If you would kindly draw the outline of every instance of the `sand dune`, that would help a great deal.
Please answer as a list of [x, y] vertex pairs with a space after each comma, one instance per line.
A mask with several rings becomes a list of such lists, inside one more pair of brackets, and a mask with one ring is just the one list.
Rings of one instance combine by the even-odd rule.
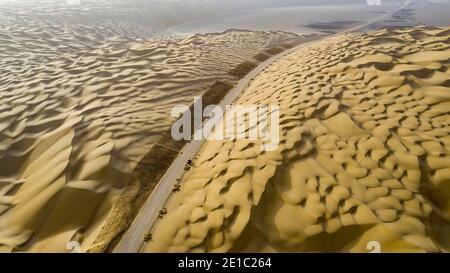
[[[49, 29], [34, 28], [0, 33], [0, 65], [1, 75], [0, 84], [0, 251], [67, 251], [66, 244], [73, 239], [82, 242], [82, 250], [86, 250], [95, 238], [116, 197], [127, 183], [129, 174], [137, 163], [174, 121], [170, 116], [171, 108], [176, 104], [191, 105], [193, 96], [203, 93], [215, 80], [236, 81], [235, 77], [228, 75], [228, 71], [273, 43], [281, 42], [297, 37], [289, 33], [236, 31], [168, 40], [157, 38], [145, 42], [115, 41], [93, 45], [97, 38], [81, 43], [76, 43], [77, 47], [72, 49], [73, 34], [68, 34], [69, 39]], [[52, 41], [58, 44], [54, 51]]]
[[367, 34], [348, 34], [335, 37], [297, 51], [277, 61], [257, 77], [235, 104], [275, 104], [281, 107], [280, 133], [282, 141], [277, 150], [261, 152], [261, 141], [207, 141], [194, 161], [194, 166], [182, 179], [180, 192], [173, 194], [166, 205], [167, 213], [156, 225], [151, 240], [143, 250], [149, 252], [207, 252], [248, 251], [275, 252], [279, 251], [306, 252], [326, 251], [365, 252], [370, 241], [378, 241], [383, 252], [429, 252], [450, 251], [449, 237], [450, 231], [450, 156], [449, 96], [450, 92], [450, 29], [418, 28], [383, 30]]
[[[29, 27], [43, 28], [44, 32], [38, 35], [42, 37], [49, 37], [46, 33], [57, 32], [67, 39], [69, 34], [77, 34], [79, 39], [74, 41], [73, 46], [80, 46], [84, 42], [93, 42], [97, 44], [113, 37], [126, 37], [147, 38], [157, 33], [161, 33], [167, 27], [188, 21], [213, 15], [228, 10], [225, 6], [221, 7], [203, 0], [189, 1], [134, 0], [124, 1], [120, 0], [13, 0], [0, 0], [2, 11], [0, 15], [0, 21], [6, 23], [1, 27], [26, 32]], [[55, 39], [54, 45], [58, 44]]]

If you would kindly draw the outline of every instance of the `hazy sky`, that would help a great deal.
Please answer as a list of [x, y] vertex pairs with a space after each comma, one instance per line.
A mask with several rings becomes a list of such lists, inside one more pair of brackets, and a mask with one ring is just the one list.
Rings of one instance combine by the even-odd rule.
[[[0, 16], [9, 22], [21, 20], [20, 24], [25, 24], [45, 21], [57, 24], [79, 24], [111, 27], [116, 26], [130, 28], [142, 27], [156, 32], [188, 23], [241, 12], [246, 13], [250, 12], [255, 13], [257, 9], [263, 16], [268, 17], [265, 23], [269, 26], [272, 25], [275, 29], [286, 24], [286, 22], [295, 27], [305, 22], [306, 17], [316, 17], [308, 21], [321, 22], [326, 22], [331, 18], [318, 13], [302, 12], [304, 6], [315, 6], [322, 10], [321, 5], [330, 5], [323, 9], [323, 13], [330, 9], [333, 16], [336, 7], [342, 6], [343, 9], [351, 11], [357, 9], [372, 12], [380, 8], [367, 6], [368, 0], [0, 0]], [[440, 24], [445, 25], [448, 21], [448, 5], [444, 7], [428, 4], [427, 8], [422, 12], [421, 20], [428, 23], [428, 19], [434, 20], [437, 11], [443, 14], [438, 17], [446, 19]], [[266, 14], [263, 8], [280, 7], [295, 6], [300, 7], [289, 12], [290, 16], [283, 14]], [[393, 3], [401, 3], [406, 0], [381, 0], [383, 6], [388, 8]], [[255, 24], [260, 24], [261, 20], [253, 16], [243, 23], [242, 27], [246, 27], [252, 23], [250, 19], [255, 19]], [[344, 20], [362, 20], [353, 14], [355, 13], [350, 13]], [[234, 16], [224, 20], [240, 22]], [[81, 3], [78, 5], [70, 5], [77, 2]], [[345, 6], [352, 3], [352, 7]], [[207, 23], [216, 23], [209, 20]], [[337, 17], [343, 17], [337, 13]], [[358, 16], [360, 11], [356, 10]]]

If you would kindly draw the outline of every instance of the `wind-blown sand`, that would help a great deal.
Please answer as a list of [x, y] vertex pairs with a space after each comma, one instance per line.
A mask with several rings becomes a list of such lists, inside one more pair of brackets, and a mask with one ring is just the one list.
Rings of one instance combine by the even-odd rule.
[[[229, 31], [218, 34], [197, 35], [183, 39], [155, 39], [143, 42], [131, 42], [127, 40], [101, 43], [95, 46], [88, 41], [81, 43], [69, 33], [67, 37], [57, 34], [50, 29], [37, 27], [33, 29], [10, 30], [1, 33], [0, 54], [0, 177], [0, 251], [67, 251], [66, 246], [69, 241], [76, 240], [81, 242], [82, 251], [86, 250], [94, 240], [116, 197], [127, 184], [130, 171], [174, 121], [170, 115], [172, 107], [177, 104], [191, 105], [193, 95], [199, 95], [218, 79], [233, 82], [237, 80], [227, 72], [244, 61], [251, 58], [267, 46], [272, 46], [298, 36], [280, 32]], [[73, 41], [78, 47], [70, 48]]]
[[366, 252], [369, 241], [378, 241], [383, 252], [427, 252], [450, 251], [450, 115], [450, 69], [450, 29], [420, 28], [399, 30], [383, 30], [367, 34], [348, 34], [335, 37], [297, 51], [277, 61], [257, 77], [235, 104], [275, 104], [281, 107], [281, 145], [273, 152], [260, 152], [260, 141], [207, 141], [194, 161], [194, 166], [185, 176], [181, 183], [181, 191], [173, 194], [166, 205], [167, 213], [156, 225], [151, 240], [143, 250], [149, 252], [226, 252], [249, 251], [274, 252], [278, 251], [301, 252], [329, 251], [334, 252]]

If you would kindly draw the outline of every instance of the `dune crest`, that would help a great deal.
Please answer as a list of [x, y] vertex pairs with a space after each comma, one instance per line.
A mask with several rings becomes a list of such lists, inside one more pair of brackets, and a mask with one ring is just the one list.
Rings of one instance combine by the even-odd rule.
[[[172, 124], [171, 109], [177, 104], [191, 105], [193, 95], [199, 95], [217, 80], [235, 82], [237, 78], [228, 74], [230, 70], [268, 46], [299, 37], [292, 34], [277, 32], [228, 31], [223, 33], [202, 35], [168, 40], [158, 38], [143, 42], [106, 43], [94, 48], [87, 43], [76, 50], [64, 50], [70, 43], [63, 40], [57, 42], [62, 46], [53, 52], [47, 49], [52, 44], [42, 45], [50, 39], [57, 40], [62, 36], [36, 38], [41, 29], [37, 29], [28, 35], [15, 33], [22, 41], [16, 40], [15, 50], [10, 50], [7, 44], [2, 46], [0, 65], [2, 71], [0, 99], [0, 210], [0, 251], [46, 251], [67, 252], [66, 244], [73, 240], [81, 242], [82, 252], [89, 248], [119, 195], [128, 182], [130, 173], [137, 163]], [[32, 43], [36, 44], [34, 53], [27, 52]], [[49, 31], [41, 35], [53, 33]]]
[[143, 250], [150, 252], [255, 252], [291, 252], [367, 252], [371, 241], [380, 242], [382, 252], [429, 252], [450, 251], [449, 237], [450, 231], [450, 144], [449, 87], [450, 29], [418, 27], [398, 30], [383, 30], [367, 34], [349, 34], [333, 37], [297, 51], [275, 62], [252, 82], [235, 104], [277, 104], [281, 110], [280, 131], [281, 143], [276, 151], [260, 152], [260, 141], [208, 141], [193, 162], [194, 166], [181, 181], [181, 191], [173, 194], [166, 205], [167, 213], [156, 225], [150, 241]]

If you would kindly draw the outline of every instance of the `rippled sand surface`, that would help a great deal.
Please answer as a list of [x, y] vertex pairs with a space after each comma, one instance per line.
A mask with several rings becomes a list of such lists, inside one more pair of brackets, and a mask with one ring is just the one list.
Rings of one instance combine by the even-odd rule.
[[94, 239], [117, 196], [127, 183], [129, 173], [140, 159], [160, 137], [160, 133], [168, 129], [173, 121], [170, 115], [172, 107], [177, 104], [191, 105], [193, 97], [202, 93], [216, 80], [237, 80], [227, 72], [266, 47], [296, 36], [287, 33], [238, 31], [229, 31], [218, 34], [198, 35], [188, 38], [161, 39], [156, 38], [145, 41], [135, 41], [123, 38], [114, 40], [108, 38], [109, 33], [96, 28], [99, 36], [89, 33], [65, 31], [62, 25], [52, 27], [29, 24], [16, 30], [12, 24], [2, 21], [0, 38], [0, 251], [67, 251], [66, 244], [73, 239], [82, 242], [82, 250], [86, 249]]
[[173, 194], [167, 205], [167, 214], [157, 224], [145, 251], [196, 252], [254, 251], [269, 252], [283, 251], [294, 252], [366, 252], [370, 241], [379, 242], [382, 252], [437, 252], [450, 250], [450, 115], [449, 28], [419, 28], [384, 30], [366, 34], [351, 34], [334, 37], [299, 50], [277, 61], [257, 77], [236, 103], [240, 105], [257, 104], [275, 104], [281, 107], [280, 134], [282, 144], [274, 151], [261, 151], [260, 141], [209, 141], [202, 148], [194, 162], [194, 166], [185, 176], [181, 184], [181, 191]]

